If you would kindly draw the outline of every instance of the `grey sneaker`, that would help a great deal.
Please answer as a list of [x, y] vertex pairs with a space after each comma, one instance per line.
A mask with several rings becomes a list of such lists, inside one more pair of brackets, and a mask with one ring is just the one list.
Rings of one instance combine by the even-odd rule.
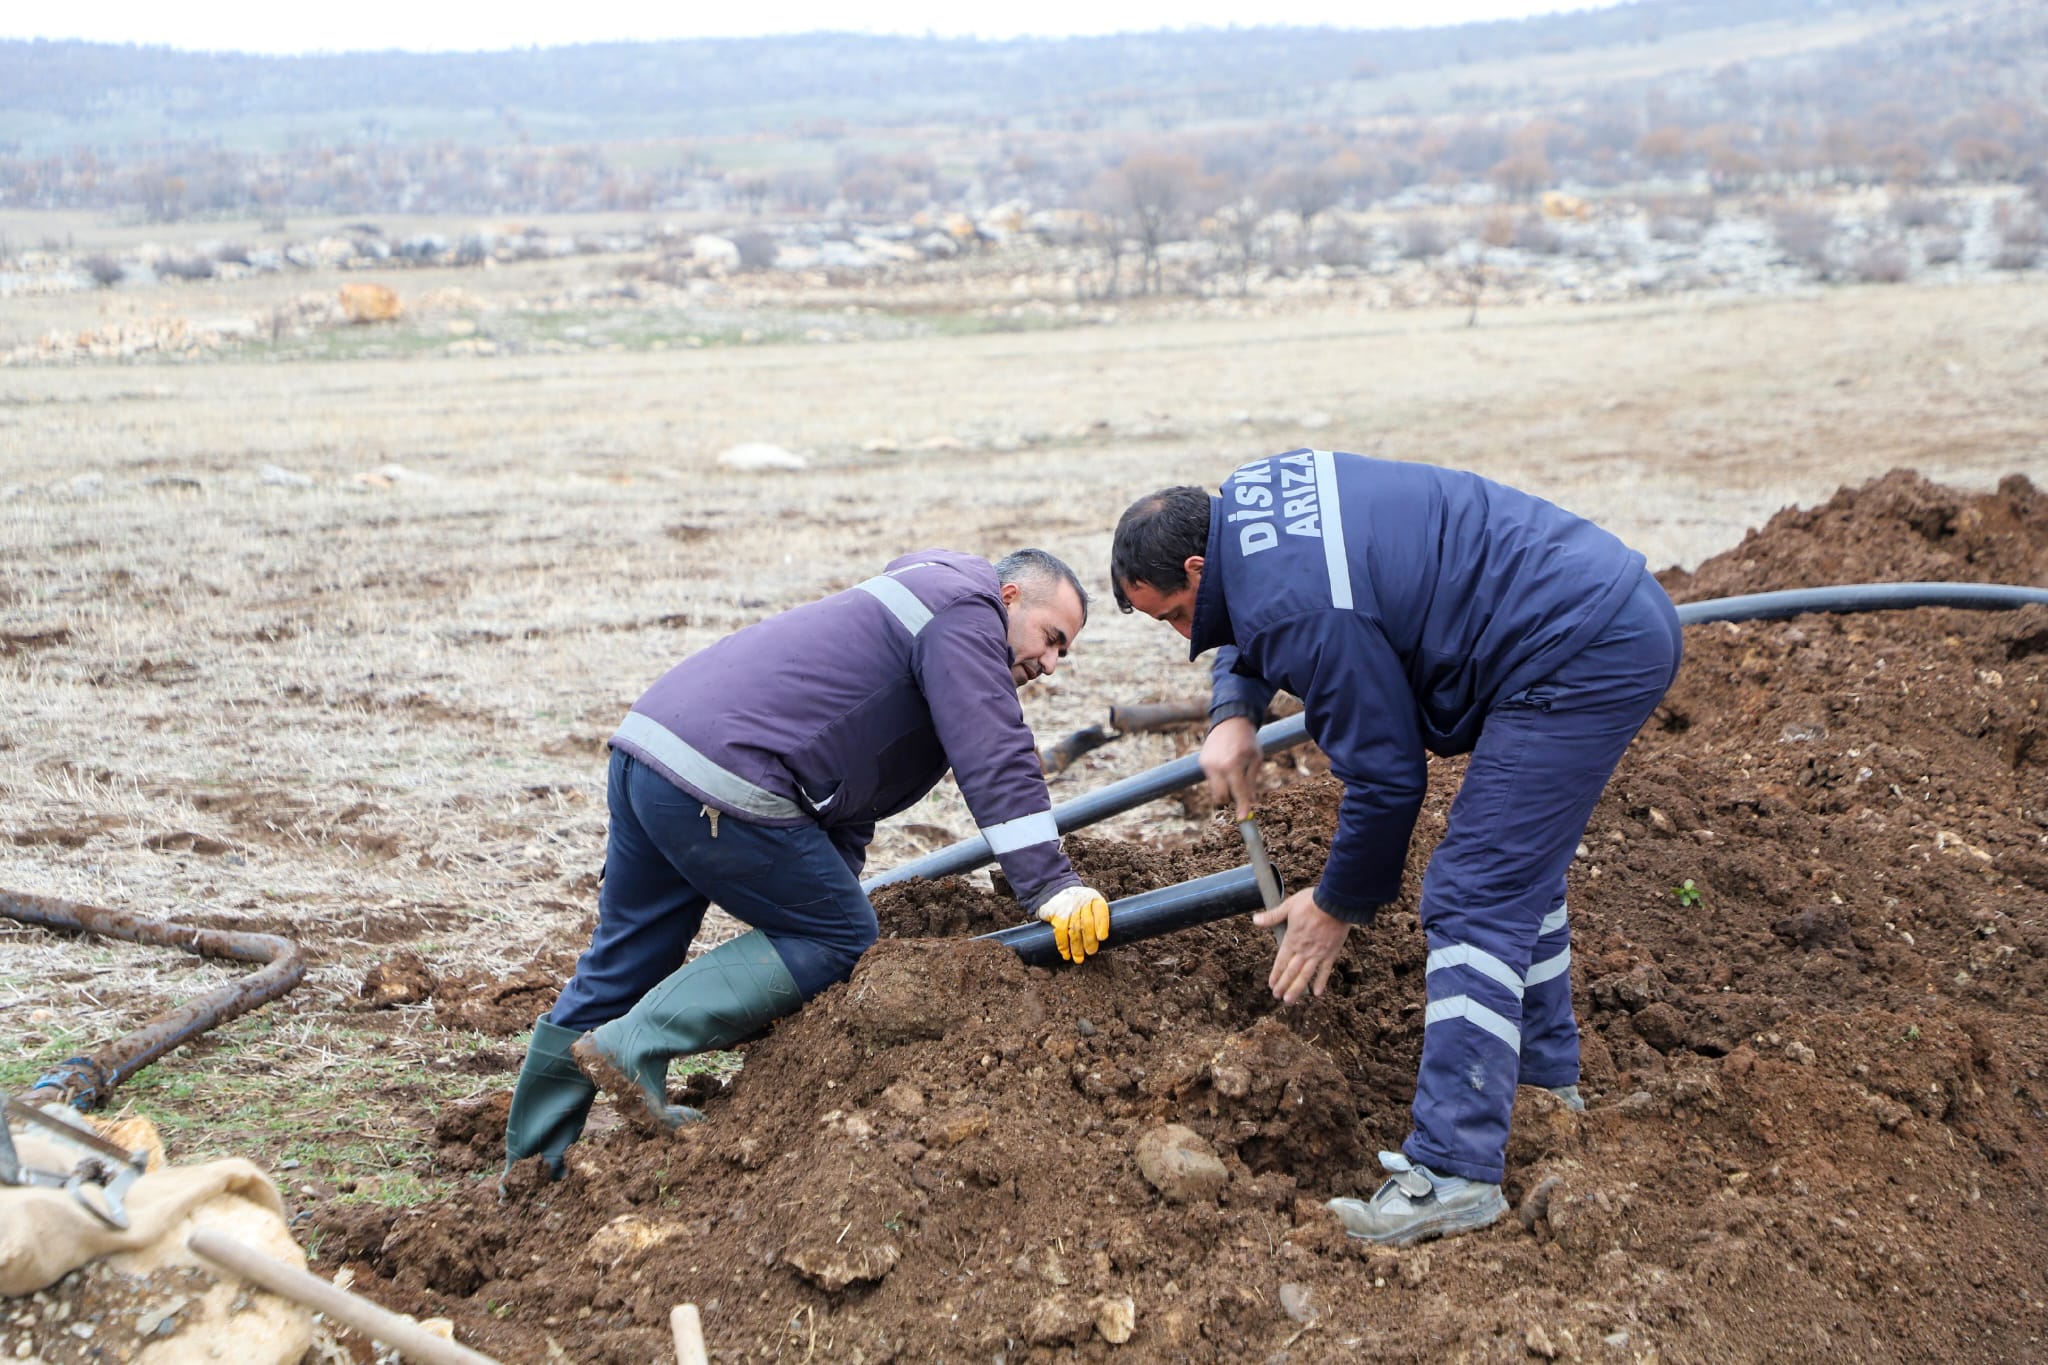
[[1548, 1087], [1548, 1091], [1564, 1103], [1567, 1108], [1574, 1112], [1584, 1112], [1587, 1106], [1576, 1084]]
[[1342, 1198], [1328, 1200], [1326, 1206], [1336, 1213], [1349, 1236], [1375, 1244], [1397, 1246], [1485, 1227], [1505, 1213], [1507, 1205], [1500, 1186], [1433, 1172], [1397, 1152], [1380, 1152], [1379, 1161], [1390, 1177], [1369, 1200]]

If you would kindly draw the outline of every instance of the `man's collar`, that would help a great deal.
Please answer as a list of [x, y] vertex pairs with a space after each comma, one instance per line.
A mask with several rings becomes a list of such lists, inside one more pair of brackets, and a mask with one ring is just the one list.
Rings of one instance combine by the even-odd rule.
[[1190, 635], [1190, 660], [1214, 648], [1235, 643], [1233, 629], [1223, 591], [1224, 571], [1222, 525], [1222, 500], [1213, 495], [1210, 500], [1210, 524], [1204, 558], [1205, 563], [1196, 597]]

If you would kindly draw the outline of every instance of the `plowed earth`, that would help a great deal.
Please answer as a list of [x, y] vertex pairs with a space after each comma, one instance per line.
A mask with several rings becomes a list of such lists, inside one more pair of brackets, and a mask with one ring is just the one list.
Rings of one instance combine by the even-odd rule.
[[[454, 1317], [465, 1339], [507, 1360], [667, 1361], [671, 1305], [699, 1304], [715, 1360], [1031, 1360], [2023, 1360], [2048, 1355], [2048, 1079], [2048, 715], [2048, 607], [2005, 612], [1921, 610], [1689, 628], [1683, 673], [1594, 813], [1572, 879], [1573, 968], [1590, 1111], [1576, 1116], [1538, 1091], [1520, 1096], [1506, 1182], [1514, 1212], [1486, 1231], [1397, 1252], [1347, 1242], [1321, 1202], [1377, 1183], [1376, 1153], [1404, 1137], [1422, 1033], [1424, 947], [1413, 892], [1459, 782], [1460, 762], [1438, 761], [1410, 858], [1409, 897], [1354, 937], [1325, 998], [1283, 1009], [1263, 990], [1271, 940], [1241, 920], [1126, 946], [1072, 970], [1039, 970], [957, 936], [1010, 922], [1015, 906], [966, 880], [914, 885], [879, 898], [887, 936], [852, 978], [748, 1048], [738, 1081], [705, 1101], [710, 1121], [649, 1145], [613, 1128], [578, 1144], [568, 1178], [550, 1185], [530, 1161], [494, 1192], [504, 1102], [443, 1116], [441, 1161], [482, 1174], [457, 1198], [408, 1211], [320, 1210], [320, 1268], [353, 1265], [358, 1287], [396, 1308]], [[1812, 510], [1787, 512], [1693, 574], [1665, 576], [1679, 601], [1812, 584], [1928, 578], [2048, 585], [2048, 499], [2021, 478], [1966, 496], [1898, 472]], [[1235, 831], [1220, 825], [1188, 846], [1071, 837], [1083, 875], [1118, 896], [1238, 864]], [[1264, 832], [1289, 883], [1306, 884], [1321, 868], [1338, 791], [1311, 755], [1277, 766]], [[1160, 1192], [1138, 1168], [1139, 1139], [1168, 1123], [1186, 1126], [1220, 1159], [1223, 1177]]]

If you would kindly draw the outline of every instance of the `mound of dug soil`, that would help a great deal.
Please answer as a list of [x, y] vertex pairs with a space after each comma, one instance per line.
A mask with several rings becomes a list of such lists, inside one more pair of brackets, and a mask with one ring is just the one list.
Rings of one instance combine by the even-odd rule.
[[[1321, 1201], [1376, 1185], [1374, 1153], [1403, 1139], [1422, 1033], [1424, 947], [1411, 897], [1353, 940], [1325, 998], [1282, 1009], [1263, 990], [1271, 939], [1241, 920], [1128, 946], [1073, 969], [1033, 970], [991, 946], [927, 937], [1008, 923], [1015, 907], [962, 881], [893, 889], [879, 905], [890, 931], [852, 978], [750, 1048], [737, 1083], [705, 1102], [711, 1121], [650, 1145], [616, 1131], [580, 1143], [561, 1183], [524, 1163], [502, 1204], [489, 1182], [406, 1213], [322, 1210], [322, 1262], [353, 1264], [360, 1287], [398, 1309], [454, 1317], [467, 1340], [508, 1360], [667, 1360], [669, 1307], [698, 1303], [716, 1360], [1198, 1360], [2005, 1360], [2037, 1357], [2048, 1334], [2047, 1116], [2048, 607], [2001, 613], [1921, 611], [1692, 628], [1681, 678], [1597, 808], [1573, 874], [1574, 984], [1584, 1033], [1586, 1114], [1524, 1091], [1508, 1157], [1512, 1215], [1486, 1231], [1399, 1252], [1344, 1239]], [[1783, 514], [1729, 555], [1669, 581], [1680, 598], [1863, 578], [1975, 578], [2048, 585], [2048, 502], [2020, 479], [1978, 498], [1897, 473], [1812, 511]], [[1121, 895], [1237, 864], [1236, 832], [1221, 826], [1185, 848], [1073, 838], [1083, 873]], [[1311, 775], [1275, 797], [1264, 831], [1292, 885], [1316, 876], [1335, 816], [1335, 784]], [[1443, 823], [1462, 765], [1440, 762], [1414, 845], [1411, 888]], [[486, 1119], [441, 1133], [458, 1169], [489, 1157]]]

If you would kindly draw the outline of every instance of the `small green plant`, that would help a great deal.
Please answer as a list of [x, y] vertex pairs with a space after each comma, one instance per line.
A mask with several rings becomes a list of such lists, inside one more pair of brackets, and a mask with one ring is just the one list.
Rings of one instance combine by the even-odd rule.
[[1698, 906], [1702, 900], [1702, 893], [1693, 879], [1687, 878], [1671, 890], [1681, 906], [1688, 908]]
[[1918, 1024], [1909, 1025], [1903, 1036], [1904, 1040], [1910, 1042], [1918, 1041], [1921, 1036], [1921, 1031]]

